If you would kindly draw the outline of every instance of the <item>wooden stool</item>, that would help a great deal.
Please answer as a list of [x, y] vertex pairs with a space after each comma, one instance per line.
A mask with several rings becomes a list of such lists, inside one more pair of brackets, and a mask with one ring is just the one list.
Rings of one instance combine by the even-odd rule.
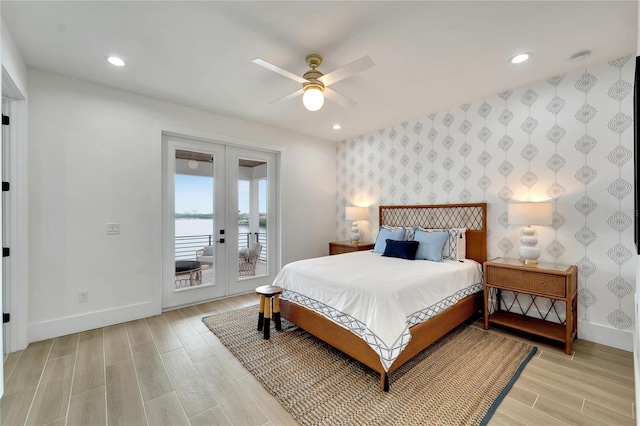
[[[255, 289], [256, 293], [260, 295], [259, 315], [257, 329], [259, 331], [263, 331], [263, 339], [269, 339], [270, 335], [270, 328], [271, 310], [273, 313], [276, 330], [281, 330], [280, 306], [279, 297], [283, 290], [281, 287], [265, 285]], [[273, 299], [273, 309], [271, 309], [272, 297]]]

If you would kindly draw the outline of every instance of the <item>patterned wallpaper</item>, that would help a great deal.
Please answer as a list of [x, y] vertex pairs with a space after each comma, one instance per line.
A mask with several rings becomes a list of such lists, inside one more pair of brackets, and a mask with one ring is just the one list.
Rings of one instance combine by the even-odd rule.
[[520, 201], [553, 201], [553, 226], [538, 227], [541, 261], [577, 265], [579, 269], [579, 320], [623, 330], [631, 329], [633, 322], [633, 293], [635, 285], [633, 174], [633, 78], [635, 65], [632, 57], [624, 57], [577, 72], [559, 76], [468, 104], [389, 127], [342, 142], [337, 146], [337, 233], [339, 239], [348, 240], [350, 233], [350, 222], [344, 219], [345, 205], [369, 206], [371, 221], [360, 224], [363, 241], [374, 240], [378, 225], [377, 206], [381, 204], [433, 204], [487, 201], [488, 205], [488, 257], [518, 257], [520, 227], [508, 225], [507, 204]]

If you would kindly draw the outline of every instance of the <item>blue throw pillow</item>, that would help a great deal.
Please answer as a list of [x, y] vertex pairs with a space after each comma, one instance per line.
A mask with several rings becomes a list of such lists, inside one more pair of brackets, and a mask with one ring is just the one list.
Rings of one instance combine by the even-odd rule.
[[449, 239], [449, 233], [447, 230], [437, 231], [426, 231], [415, 229], [414, 232], [414, 241], [419, 242], [419, 246], [416, 255], [416, 259], [421, 259], [441, 262], [443, 258], [442, 253], [444, 245]]
[[385, 250], [382, 256], [390, 257], [394, 257], [412, 260], [416, 260], [416, 252], [420, 244], [416, 241], [399, 241], [388, 239], [387, 238]]
[[380, 228], [373, 251], [375, 253], [383, 254], [385, 250], [386, 246], [386, 239], [398, 240], [400, 241], [405, 239], [406, 228], [389, 229], [384, 226]]

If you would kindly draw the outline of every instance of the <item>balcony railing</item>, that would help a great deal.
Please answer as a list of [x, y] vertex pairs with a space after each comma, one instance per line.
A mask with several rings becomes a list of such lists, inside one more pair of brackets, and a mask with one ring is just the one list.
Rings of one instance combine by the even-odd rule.
[[[206, 246], [212, 245], [216, 242], [215, 235], [196, 235], [192, 236], [181, 236], [175, 237], [175, 260], [196, 260], [196, 251], [201, 249]], [[238, 236], [238, 250], [244, 247], [248, 247], [251, 240], [262, 244], [262, 250], [258, 260], [266, 263], [268, 250], [267, 243], [267, 232], [264, 233], [240, 233]]]

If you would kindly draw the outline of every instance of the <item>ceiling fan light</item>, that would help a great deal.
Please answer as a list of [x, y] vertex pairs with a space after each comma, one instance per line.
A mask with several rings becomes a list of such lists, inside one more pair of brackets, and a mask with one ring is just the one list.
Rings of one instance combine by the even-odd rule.
[[323, 106], [324, 102], [324, 96], [322, 91], [320, 87], [313, 85], [309, 85], [304, 88], [303, 101], [303, 106], [310, 111], [317, 111]]

